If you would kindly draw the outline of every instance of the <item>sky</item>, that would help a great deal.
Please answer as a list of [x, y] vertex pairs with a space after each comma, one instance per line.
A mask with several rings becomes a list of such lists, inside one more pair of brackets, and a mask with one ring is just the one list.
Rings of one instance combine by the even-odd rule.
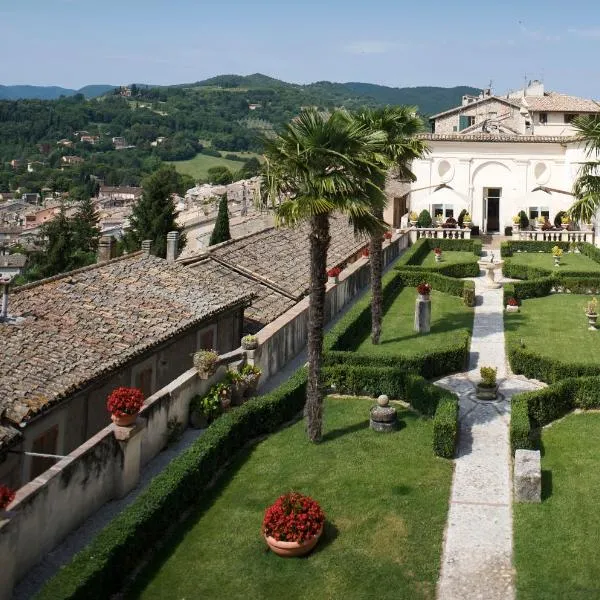
[[0, 38], [3, 42], [0, 63], [0, 84], [58, 85], [75, 89], [88, 84], [125, 84], [129, 83], [170, 84], [194, 82], [219, 74], [249, 74], [258, 72], [298, 84], [319, 81], [359, 81], [399, 87], [423, 85], [487, 87], [491, 81], [495, 94], [522, 87], [525, 80], [542, 78], [547, 89], [600, 99], [600, 5], [597, 0], [522, 0], [518, 2], [463, 1], [349, 0], [297, 1], [111, 0], [0, 0]]

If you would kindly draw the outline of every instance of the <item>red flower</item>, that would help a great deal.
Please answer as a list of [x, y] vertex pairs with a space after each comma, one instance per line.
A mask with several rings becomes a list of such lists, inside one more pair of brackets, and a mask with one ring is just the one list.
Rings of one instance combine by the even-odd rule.
[[290, 492], [277, 499], [275, 503], [266, 509], [263, 524], [263, 533], [279, 541], [287, 541], [302, 542], [313, 537], [319, 533], [325, 520], [325, 516], [318, 503], [311, 498], [296, 492]]
[[339, 276], [342, 270], [340, 267], [334, 267], [330, 269], [327, 272], [328, 277], [332, 277], [331, 278]]
[[421, 295], [429, 295], [431, 291], [431, 286], [428, 284], [423, 282], [418, 285], [416, 289], [417, 289], [417, 292]]
[[384, 239], [388, 240], [392, 238], [392, 233], [390, 231], [386, 231], [384, 234]]
[[110, 413], [118, 417], [129, 415], [137, 414], [144, 403], [144, 396], [141, 390], [137, 388], [118, 387], [110, 394], [107, 400], [107, 408]]
[[433, 252], [437, 255], [443, 254], [442, 253], [442, 249], [439, 247], [437, 247], [433, 249]]
[[369, 257], [369, 248], [367, 247], [362, 250], [362, 256], [365, 257]]
[[5, 509], [13, 500], [15, 496], [15, 491], [5, 486], [0, 485], [0, 510]]
[[507, 303], [508, 303], [509, 306], [518, 306], [518, 302], [514, 297], [510, 297], [512, 298], [509, 298]]

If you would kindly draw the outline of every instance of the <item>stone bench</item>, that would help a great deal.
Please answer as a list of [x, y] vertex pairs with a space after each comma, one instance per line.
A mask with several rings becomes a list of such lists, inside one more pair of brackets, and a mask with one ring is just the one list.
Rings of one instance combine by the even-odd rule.
[[514, 471], [513, 478], [514, 498], [515, 502], [541, 503], [541, 459], [539, 450], [531, 450], [519, 449], [515, 451], [514, 464]]

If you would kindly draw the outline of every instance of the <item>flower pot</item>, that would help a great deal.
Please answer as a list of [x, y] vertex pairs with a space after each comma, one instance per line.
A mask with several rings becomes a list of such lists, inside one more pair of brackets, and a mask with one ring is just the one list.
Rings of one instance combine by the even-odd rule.
[[126, 414], [118, 416], [119, 415], [113, 414], [111, 415], [111, 419], [116, 426], [124, 427], [131, 426], [135, 424], [137, 417], [139, 413], [133, 414]]
[[410, 220], [410, 224], [413, 228], [414, 227], [417, 225], [418, 221], [416, 220]]
[[220, 402], [222, 410], [225, 411], [229, 409], [232, 403], [232, 400], [230, 396], [223, 396], [225, 397], [221, 397]]
[[423, 301], [430, 301], [430, 294], [417, 294], [418, 298], [418, 300]]
[[338, 276], [334, 276], [334, 277], [329, 276], [328, 278], [328, 282], [331, 284], [337, 284], [339, 280], [339, 278]]
[[479, 382], [476, 387], [476, 397], [481, 400], [496, 400], [497, 396], [498, 385], [491, 386], [487, 386]]
[[241, 381], [234, 383], [231, 387], [231, 402], [233, 406], [242, 405], [243, 401], [247, 387], [247, 382]]
[[569, 224], [567, 223], [563, 223], [562, 222], [561, 227], [563, 230], [567, 230], [569, 226]]
[[506, 312], [513, 313], [519, 312], [519, 306], [517, 305], [506, 305]]
[[246, 388], [244, 394], [245, 398], [255, 397], [260, 377], [260, 376], [254, 378], [246, 380]]
[[242, 348], [245, 350], [254, 350], [258, 348], [258, 342], [257, 340], [253, 341], [246, 341], [242, 340]]
[[293, 557], [304, 556], [314, 549], [323, 531], [323, 527], [322, 526], [318, 533], [314, 536], [302, 542], [297, 542], [279, 541], [270, 536], [264, 536], [266, 542], [271, 550], [278, 555], [284, 557]]
[[442, 255], [440, 254], [435, 254], [435, 262], [441, 262], [442, 258]]
[[589, 327], [587, 328], [590, 330], [596, 330], [596, 325], [598, 316], [597, 314], [593, 314], [587, 313]]
[[559, 267], [560, 265], [560, 257], [556, 256], [554, 258], [554, 265], [555, 267]]
[[216, 372], [216, 368], [210, 368], [200, 367], [201, 366], [197, 367], [197, 372], [200, 379], [205, 380], [209, 379]]

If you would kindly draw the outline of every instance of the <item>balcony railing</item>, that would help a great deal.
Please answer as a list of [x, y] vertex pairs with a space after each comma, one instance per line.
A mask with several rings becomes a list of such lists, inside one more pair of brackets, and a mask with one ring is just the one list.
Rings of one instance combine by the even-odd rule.
[[411, 243], [413, 243], [422, 238], [441, 239], [471, 239], [471, 228], [422, 228], [412, 227], [408, 230], [410, 235]]
[[567, 242], [571, 243], [588, 242], [594, 244], [594, 232], [589, 230], [587, 231], [570, 231], [566, 230], [546, 231], [541, 230], [523, 231], [513, 231], [512, 240], [529, 241]]

